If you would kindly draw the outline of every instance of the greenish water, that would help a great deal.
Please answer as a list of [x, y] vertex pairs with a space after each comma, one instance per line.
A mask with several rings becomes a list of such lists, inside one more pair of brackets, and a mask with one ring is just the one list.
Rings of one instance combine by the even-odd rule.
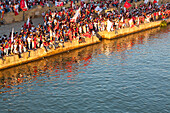
[[170, 113], [170, 37], [170, 26], [167, 27], [149, 30], [115, 40], [103, 40], [101, 43], [90, 46], [50, 57], [42, 60], [0, 71], [1, 78], [0, 97], [0, 113], [11, 112], [22, 113], [26, 112], [30, 113], [31, 112], [35, 113], [39, 112], [50, 113], [54, 112], [61, 113], [71, 112], [72, 113], [92, 112], [101, 113], [143, 113]]

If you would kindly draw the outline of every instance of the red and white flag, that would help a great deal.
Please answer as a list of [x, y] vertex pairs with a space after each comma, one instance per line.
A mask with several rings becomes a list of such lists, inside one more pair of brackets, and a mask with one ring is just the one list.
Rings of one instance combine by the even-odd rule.
[[80, 15], [80, 8], [81, 10], [80, 6], [79, 8], [76, 12], [72, 19], [71, 18], [70, 22], [76, 22], [77, 17]]
[[30, 19], [28, 17], [26, 24], [28, 27], [28, 28], [32, 28], [31, 27]]
[[55, 1], [55, 6], [59, 7], [64, 5], [63, 2], [59, 2]]
[[20, 7], [23, 11], [27, 11], [28, 8], [27, 7], [26, 1], [22, 0], [20, 2]]
[[153, 3], [154, 4], [158, 3], [157, 0], [154, 0]]
[[16, 17], [19, 13], [18, 8], [18, 5], [16, 5], [14, 7], [14, 11]]
[[16, 17], [19, 13], [18, 10], [14, 10], [15, 15]]

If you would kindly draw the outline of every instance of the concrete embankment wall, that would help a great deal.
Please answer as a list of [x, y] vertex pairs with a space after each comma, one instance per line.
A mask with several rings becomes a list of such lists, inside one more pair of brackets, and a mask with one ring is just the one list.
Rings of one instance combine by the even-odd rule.
[[[98, 33], [103, 37], [101, 38], [108, 39], [112, 39], [121, 37], [127, 35], [138, 32], [149, 29], [154, 28], [160, 26], [160, 24], [162, 21], [163, 20], [149, 23], [142, 24], [137, 27], [138, 26], [136, 26], [132, 28], [127, 28], [121, 29], [114, 31], [110, 32], [104, 31]], [[169, 23], [170, 23], [170, 18], [166, 20], [168, 24]]]
[[90, 38], [85, 38], [85, 42], [78, 44], [80, 43], [76, 40], [73, 40], [72, 43], [68, 42], [67, 42], [63, 45], [66, 47], [61, 47], [57, 49], [56, 50], [52, 49], [46, 53], [44, 49], [40, 48], [34, 51], [35, 50], [32, 50], [28, 52], [23, 53], [21, 54], [21, 58], [19, 58], [19, 55], [14, 55], [5, 57], [2, 59], [0, 59], [0, 70], [11, 67], [26, 63], [30, 62], [46, 57], [61, 53], [76, 49], [90, 45], [100, 42], [100, 40], [96, 37], [95, 36]]

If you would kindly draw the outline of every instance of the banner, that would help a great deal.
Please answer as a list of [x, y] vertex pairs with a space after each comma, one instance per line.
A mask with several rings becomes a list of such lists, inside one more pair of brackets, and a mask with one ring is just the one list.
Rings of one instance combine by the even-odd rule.
[[76, 12], [72, 19], [71, 18], [70, 22], [76, 22], [77, 17], [80, 15], [80, 8], [81, 10], [80, 6], [79, 8]]

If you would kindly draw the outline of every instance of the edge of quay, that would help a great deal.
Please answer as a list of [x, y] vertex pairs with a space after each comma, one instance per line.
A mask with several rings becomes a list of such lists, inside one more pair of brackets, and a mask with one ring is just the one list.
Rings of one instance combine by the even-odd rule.
[[[114, 39], [129, 35], [135, 33], [150, 29], [152, 28], [159, 27], [162, 21], [162, 20], [158, 21], [148, 23], [142, 24], [137, 27], [137, 26], [132, 27], [134, 28], [127, 28], [121, 29], [114, 31], [109, 32], [107, 31], [102, 31], [98, 33], [102, 38], [103, 39], [107, 39], [111, 40], [109, 39]], [[169, 24], [170, 22], [170, 18], [169, 18], [166, 20], [167, 24]]]
[[73, 40], [72, 43], [68, 42], [67, 41], [64, 45], [64, 47], [60, 47], [55, 50], [53, 48], [47, 52], [45, 52], [45, 50], [41, 48], [39, 48], [36, 50], [31, 50], [27, 52], [21, 54], [21, 58], [19, 58], [19, 55], [15, 55], [9, 56], [4, 57], [4, 59], [0, 59], [0, 70], [2, 70], [13, 67], [23, 64], [24, 64], [35, 61], [41, 59], [51, 56], [62, 53], [77, 49], [87, 46], [95, 44], [100, 42], [100, 40], [95, 36], [90, 37], [92, 38], [85, 38], [85, 42], [83, 43], [79, 43], [78, 40]]

